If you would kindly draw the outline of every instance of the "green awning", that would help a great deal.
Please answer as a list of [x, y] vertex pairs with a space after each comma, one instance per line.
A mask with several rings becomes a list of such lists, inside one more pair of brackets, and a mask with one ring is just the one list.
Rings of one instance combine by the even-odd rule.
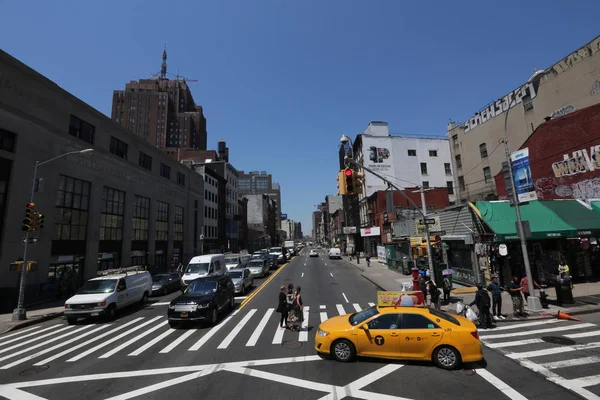
[[[523, 221], [529, 221], [531, 233], [531, 240], [549, 239], [595, 235], [600, 233], [600, 213], [591, 210], [575, 200], [551, 200], [539, 201], [535, 200], [521, 205], [520, 210]], [[516, 229], [516, 210], [506, 201], [482, 201], [476, 203], [476, 207], [479, 211], [483, 220], [496, 234], [495, 242], [519, 240]]]

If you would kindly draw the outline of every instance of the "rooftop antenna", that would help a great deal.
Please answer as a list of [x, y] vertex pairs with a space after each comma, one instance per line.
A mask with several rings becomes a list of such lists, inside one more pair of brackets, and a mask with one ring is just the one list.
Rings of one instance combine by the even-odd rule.
[[160, 74], [160, 79], [166, 79], [167, 69], [167, 60], [166, 43], [164, 49], [162, 56], [162, 60]]

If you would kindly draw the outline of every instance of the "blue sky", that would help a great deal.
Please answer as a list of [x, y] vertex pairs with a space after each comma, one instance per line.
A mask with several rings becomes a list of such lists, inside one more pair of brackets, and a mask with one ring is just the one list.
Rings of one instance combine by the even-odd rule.
[[169, 71], [199, 81], [190, 84], [196, 101], [203, 106], [208, 122], [208, 148], [215, 148], [219, 139], [227, 140], [233, 165], [240, 170], [268, 170], [281, 185], [283, 210], [292, 219], [302, 221], [304, 233], [310, 233], [313, 206], [336, 191], [337, 152], [342, 132], [355, 137], [372, 120], [388, 121], [392, 133], [417, 133], [443, 135], [449, 119], [462, 121], [489, 102], [502, 96], [530, 77], [534, 68], [545, 68], [598, 35], [599, 0], [529, 2], [517, 1], [487, 2], [475, 1], [325, 0], [104, 1], [2, 2], [1, 48], [109, 116], [113, 89], [123, 88], [127, 81], [151, 76], [159, 71], [161, 53], [166, 42], [169, 56]]

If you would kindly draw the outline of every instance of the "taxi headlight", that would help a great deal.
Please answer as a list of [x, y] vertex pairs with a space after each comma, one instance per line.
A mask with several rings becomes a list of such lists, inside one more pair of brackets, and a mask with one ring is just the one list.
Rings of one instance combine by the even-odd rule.
[[317, 332], [317, 335], [320, 336], [328, 336], [330, 333], [319, 329]]

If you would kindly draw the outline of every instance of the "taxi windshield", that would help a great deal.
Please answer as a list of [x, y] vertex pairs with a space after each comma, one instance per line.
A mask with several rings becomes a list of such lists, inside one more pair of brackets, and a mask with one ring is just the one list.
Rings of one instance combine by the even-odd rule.
[[378, 314], [378, 309], [374, 306], [365, 310], [355, 313], [350, 316], [349, 321], [352, 326], [355, 326], [361, 323], [375, 315]]

